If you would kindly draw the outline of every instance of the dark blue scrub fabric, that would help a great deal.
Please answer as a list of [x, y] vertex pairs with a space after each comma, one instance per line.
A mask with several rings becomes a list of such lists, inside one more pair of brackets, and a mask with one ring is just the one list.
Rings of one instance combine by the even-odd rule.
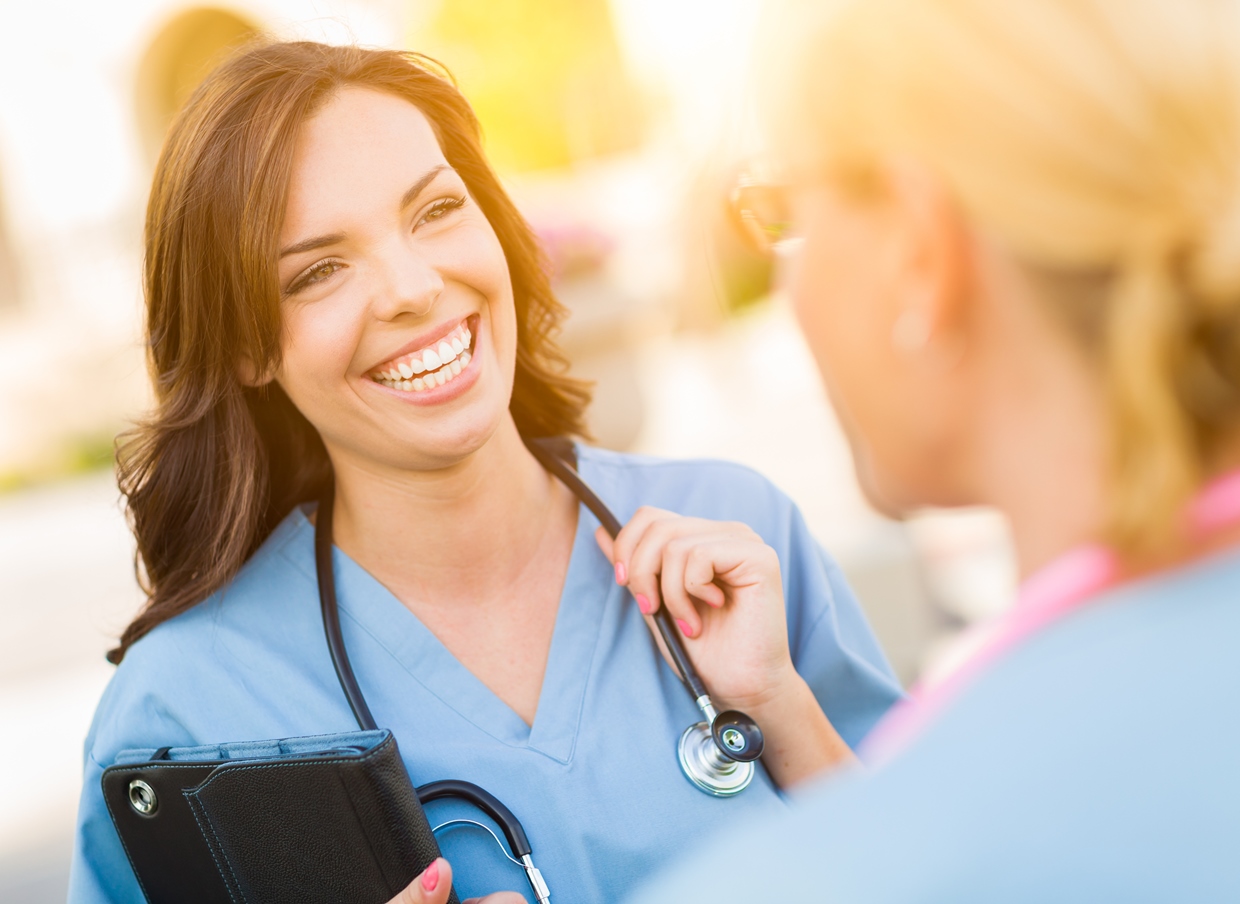
[[711, 839], [672, 874], [659, 876], [633, 904], [703, 904], [735, 899], [735, 851], [745, 852], [745, 900], [845, 904], [1110, 904], [1240, 902], [1240, 554], [1232, 553], [1112, 592], [1028, 639], [948, 706], [942, 717], [891, 762], [870, 776], [831, 781], [793, 801], [790, 809], [737, 832]]
[[[719, 826], [746, 822], [783, 800], [761, 771], [751, 787], [735, 799], [714, 799], [692, 787], [678, 769], [675, 744], [686, 726], [700, 718], [690, 698], [659, 654], [632, 598], [615, 584], [612, 569], [592, 538], [598, 522], [582, 507], [535, 721], [531, 728], [482, 684], [389, 591], [337, 549], [335, 560], [343, 633], [357, 676], [379, 725], [393, 730], [415, 784], [452, 777], [478, 783], [502, 799], [522, 820], [555, 900], [568, 904], [614, 901]], [[86, 765], [70, 891], [72, 902], [138, 902], [143, 900], [101, 798], [100, 773], [122, 750], [328, 733], [357, 728], [332, 668], [323, 636], [314, 571], [313, 529], [302, 509], [287, 517], [228, 587], [140, 640], [127, 655], [100, 702], [86, 746]], [[793, 660], [844, 738], [855, 746], [900, 695], [900, 689], [838, 568], [812, 539], [797, 508], [767, 481], [746, 468], [718, 462], [653, 460], [578, 447], [582, 476], [623, 521], [646, 504], [693, 516], [747, 522], [778, 552], [783, 568]], [[440, 836], [462, 898], [507, 889], [529, 894], [524, 876], [479, 829], [455, 828]], [[444, 801], [427, 807], [433, 825], [455, 817], [484, 818], [466, 806]]]

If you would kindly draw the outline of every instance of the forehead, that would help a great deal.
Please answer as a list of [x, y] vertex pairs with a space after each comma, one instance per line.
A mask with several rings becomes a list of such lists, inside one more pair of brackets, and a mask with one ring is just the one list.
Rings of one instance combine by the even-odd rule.
[[[352, 86], [341, 89], [298, 128], [283, 231], [308, 229], [345, 215], [351, 210], [358, 212], [380, 206], [392, 209], [405, 190], [431, 168], [446, 162], [431, 124], [424, 114], [408, 100], [373, 89]], [[333, 229], [346, 223], [330, 224]]]

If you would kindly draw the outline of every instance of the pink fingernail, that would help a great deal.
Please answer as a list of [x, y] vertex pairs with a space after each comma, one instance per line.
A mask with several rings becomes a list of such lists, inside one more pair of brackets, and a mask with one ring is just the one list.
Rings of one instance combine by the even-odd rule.
[[637, 594], [635, 597], [637, 603], [642, 614], [647, 615], [654, 609], [650, 601], [645, 595]]
[[437, 886], [439, 879], [439, 860], [435, 859], [426, 869], [421, 877], [421, 884], [426, 892], [432, 892]]
[[676, 623], [682, 633], [687, 637], [692, 637], [691, 628], [687, 622], [683, 620], [677, 619]]
[[615, 565], [615, 577], [617, 584], [624, 585], [627, 581], [627, 571], [624, 562], [617, 562]]

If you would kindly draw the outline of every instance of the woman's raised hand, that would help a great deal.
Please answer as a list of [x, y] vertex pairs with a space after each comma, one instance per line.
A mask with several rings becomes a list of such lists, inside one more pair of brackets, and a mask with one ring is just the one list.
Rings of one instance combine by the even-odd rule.
[[[685, 640], [684, 646], [719, 709], [741, 709], [760, 723], [766, 739], [763, 760], [773, 778], [784, 788], [831, 767], [855, 761], [855, 757], [827, 719], [810, 688], [795, 670], [789, 649], [780, 565], [777, 554], [746, 524], [686, 517], [650, 506], [639, 509], [614, 540], [600, 527], [596, 532], [597, 543], [615, 568], [617, 582], [629, 589], [648, 622], [661, 605], [667, 607]], [[654, 624], [650, 625], [661, 648], [663, 643]]]
[[644, 615], [651, 616], [664, 604], [686, 640], [686, 648], [719, 708], [760, 709], [763, 703], [798, 679], [790, 657], [780, 567], [777, 554], [746, 524], [687, 517], [653, 507], [641, 507], [613, 541], [601, 527], [595, 535], [598, 543], [615, 568], [617, 582], [627, 587]]
[[[387, 904], [446, 904], [451, 890], [452, 874], [450, 864], [442, 856], [431, 863], [427, 868], [393, 899]], [[463, 904], [527, 904], [526, 900], [521, 894], [514, 892], [497, 892], [484, 897], [467, 899]]]

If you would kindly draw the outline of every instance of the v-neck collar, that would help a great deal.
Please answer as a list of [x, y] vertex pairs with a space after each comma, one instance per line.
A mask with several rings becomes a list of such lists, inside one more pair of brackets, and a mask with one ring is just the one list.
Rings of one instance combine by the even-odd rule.
[[[620, 589], [610, 579], [611, 569], [592, 537], [599, 523], [584, 506], [579, 505], [576, 529], [533, 726], [529, 726], [462, 663], [386, 587], [336, 546], [332, 551], [340, 612], [364, 631], [431, 694], [477, 728], [505, 744], [532, 749], [565, 764], [571, 760], [599, 638], [609, 611], [620, 603]], [[392, 689], [366, 688], [364, 676], [358, 677], [379, 725], [385, 724], [384, 709], [401, 695]], [[294, 512], [305, 535], [304, 553], [313, 556], [313, 527], [303, 511]], [[312, 559], [308, 574], [314, 575]]]

